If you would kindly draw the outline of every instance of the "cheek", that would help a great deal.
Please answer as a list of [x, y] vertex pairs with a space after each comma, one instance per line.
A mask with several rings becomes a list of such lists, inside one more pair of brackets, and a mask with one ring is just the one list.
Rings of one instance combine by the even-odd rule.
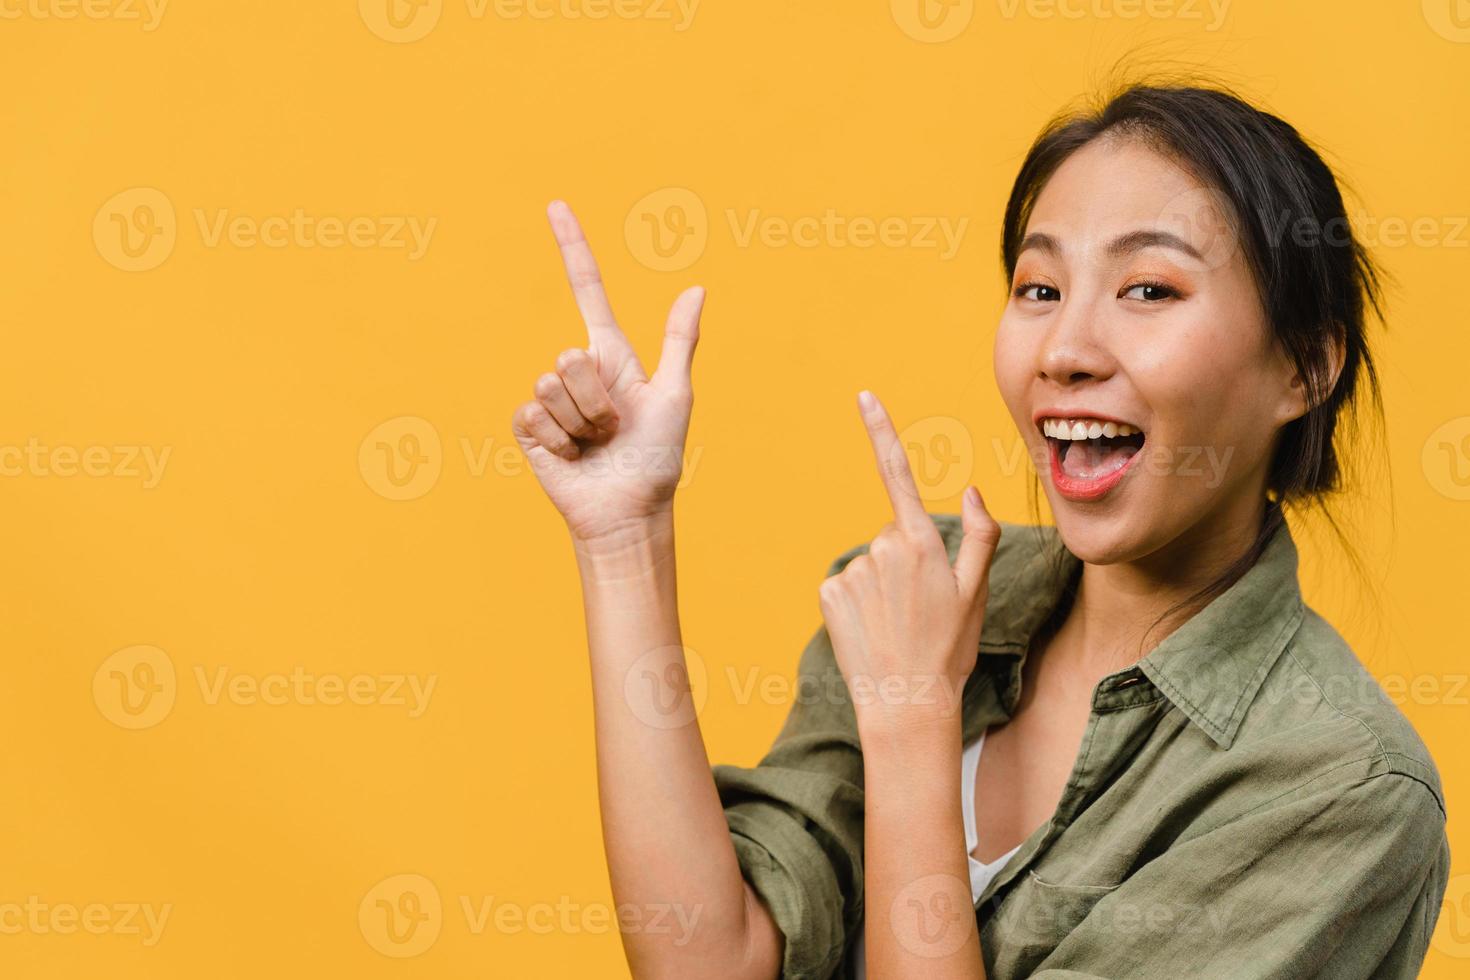
[[993, 351], [993, 362], [997, 387], [1013, 415], [1017, 412], [1020, 401], [1029, 383], [1036, 361], [1036, 352], [1033, 348], [1034, 343], [1024, 325], [1015, 323], [1009, 316], [1003, 316], [998, 326]]
[[1127, 374], [1156, 419], [1156, 424], [1177, 436], [1196, 431], [1201, 424], [1208, 425], [1222, 401], [1228, 397], [1226, 380], [1230, 375], [1205, 345], [1188, 341], [1177, 333], [1167, 342], [1138, 345], [1130, 357]]
[[1153, 414], [1157, 430], [1174, 446], [1220, 447], [1256, 441], [1261, 433], [1261, 419], [1272, 403], [1263, 385], [1268, 375], [1260, 341], [1262, 327], [1237, 310], [1201, 310], [1152, 335], [1149, 342], [1132, 346], [1127, 372]]

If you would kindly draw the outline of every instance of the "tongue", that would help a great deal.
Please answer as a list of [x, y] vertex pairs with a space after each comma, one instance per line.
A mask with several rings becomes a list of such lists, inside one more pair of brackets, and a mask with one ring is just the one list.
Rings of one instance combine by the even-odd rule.
[[1070, 444], [1062, 461], [1062, 470], [1069, 477], [1080, 480], [1096, 480], [1120, 469], [1137, 450], [1135, 446], [1125, 443], [1119, 443], [1100, 438], [1095, 440], [1075, 441]]

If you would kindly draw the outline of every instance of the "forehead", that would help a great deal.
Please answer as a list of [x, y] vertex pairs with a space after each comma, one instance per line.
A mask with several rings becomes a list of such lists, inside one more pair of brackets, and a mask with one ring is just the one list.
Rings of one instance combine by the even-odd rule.
[[1169, 230], [1204, 250], [1220, 232], [1221, 198], [1176, 162], [1138, 140], [1105, 135], [1073, 153], [1058, 168], [1038, 196], [1027, 225], [1027, 232], [1044, 232], [1059, 240], [1065, 249], [1089, 250], [1119, 235], [1143, 229]]

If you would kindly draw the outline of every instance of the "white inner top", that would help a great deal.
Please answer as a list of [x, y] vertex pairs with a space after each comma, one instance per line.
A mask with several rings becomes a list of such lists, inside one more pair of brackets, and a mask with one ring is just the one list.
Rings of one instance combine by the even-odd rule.
[[[1022, 846], [1018, 845], [992, 862], [986, 863], [977, 860], [973, 853], [979, 843], [975, 820], [975, 794], [976, 774], [985, 734], [983, 730], [976, 740], [964, 748], [961, 761], [961, 799], [967, 856], [972, 895], [972, 902], [976, 902], [994, 877], [1000, 872]], [[854, 946], [854, 952], [856, 971], [854, 975], [859, 980], [865, 980], [865, 937], [860, 933]]]
[[991, 880], [1003, 869], [1010, 859], [1020, 848], [1019, 844], [992, 862], [987, 864], [976, 859], [973, 853], [978, 845], [974, 808], [975, 802], [975, 787], [978, 762], [985, 735], [983, 729], [978, 738], [965, 749], [962, 755], [962, 774], [961, 793], [967, 855], [972, 891], [972, 902], [977, 901]]

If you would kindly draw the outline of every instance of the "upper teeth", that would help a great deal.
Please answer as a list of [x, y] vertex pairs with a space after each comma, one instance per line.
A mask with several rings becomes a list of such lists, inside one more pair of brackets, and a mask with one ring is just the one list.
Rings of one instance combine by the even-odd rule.
[[1134, 426], [1124, 423], [1105, 422], [1087, 419], [1062, 419], [1048, 418], [1042, 420], [1042, 429], [1045, 436], [1066, 440], [1082, 440], [1103, 437], [1128, 436], [1142, 431]]

